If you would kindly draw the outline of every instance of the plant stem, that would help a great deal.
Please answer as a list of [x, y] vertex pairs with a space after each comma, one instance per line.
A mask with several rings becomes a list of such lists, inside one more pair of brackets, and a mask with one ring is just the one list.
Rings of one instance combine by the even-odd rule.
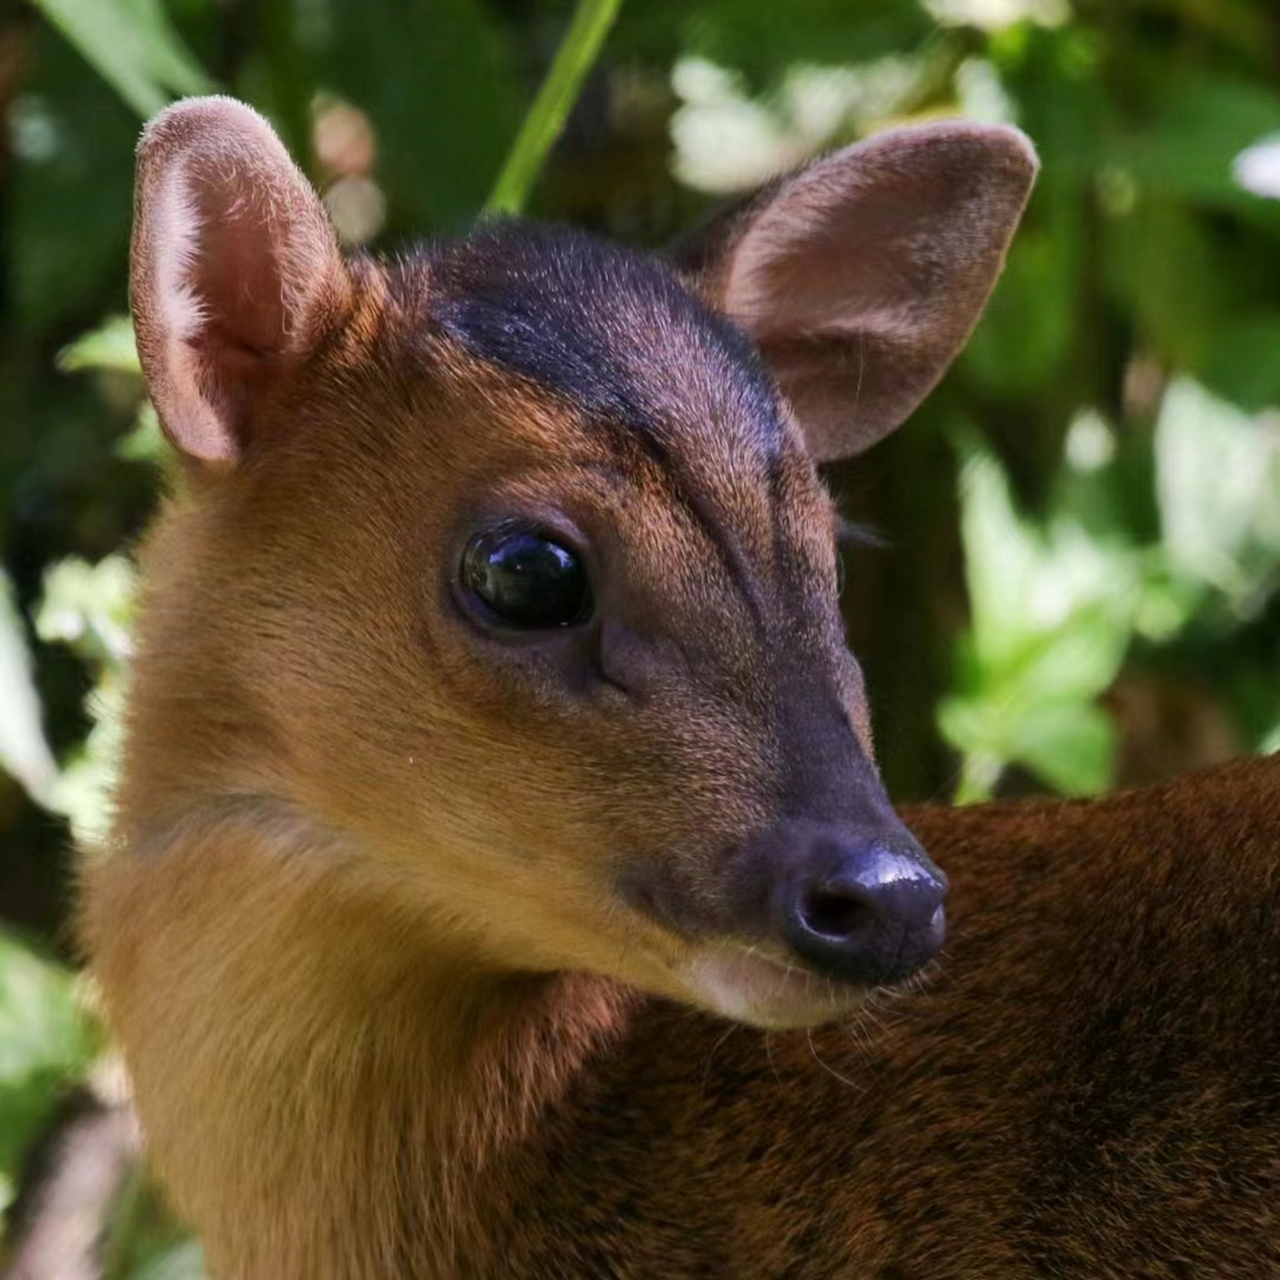
[[517, 213], [522, 210], [548, 153], [559, 135], [621, 6], [621, 0], [579, 0], [573, 19], [534, 102], [514, 143], [485, 206], [485, 213]]

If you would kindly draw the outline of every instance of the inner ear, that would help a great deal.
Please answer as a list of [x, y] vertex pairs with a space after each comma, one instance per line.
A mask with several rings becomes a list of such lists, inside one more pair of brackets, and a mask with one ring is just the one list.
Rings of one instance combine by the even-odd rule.
[[188, 286], [203, 303], [207, 317], [199, 343], [210, 348], [225, 345], [229, 353], [249, 360], [269, 358], [286, 350], [291, 316], [302, 299], [286, 299], [283, 293], [292, 274], [284, 228], [273, 222], [264, 208], [251, 206], [231, 218], [226, 214], [238, 196], [223, 183], [207, 185], [200, 193], [198, 251], [193, 255]]
[[197, 171], [182, 175], [188, 181], [190, 221], [176, 230], [188, 243], [167, 286], [191, 308], [183, 340], [194, 355], [198, 388], [216, 416], [239, 442], [243, 439], [251, 422], [252, 410], [290, 347], [291, 331], [308, 312], [308, 265], [289, 244], [291, 226], [274, 217], [260, 189], [241, 190], [232, 175], [220, 170], [203, 174]]
[[1037, 165], [1030, 144], [1014, 129], [947, 122], [885, 133], [820, 160], [752, 197], [738, 210], [722, 215], [681, 249], [679, 262], [704, 295], [750, 332], [796, 415], [812, 454], [820, 461], [858, 453], [888, 433], [913, 411], [958, 354], [990, 296], [1034, 179]]
[[186, 100], [162, 114], [147, 130], [140, 146], [131, 278], [131, 298], [142, 366], [164, 430], [182, 452], [205, 461], [234, 461], [251, 437], [257, 410], [283, 371], [314, 348], [327, 327], [337, 322], [348, 300], [349, 284], [331, 227], [318, 199], [265, 120], [244, 105], [226, 98]]

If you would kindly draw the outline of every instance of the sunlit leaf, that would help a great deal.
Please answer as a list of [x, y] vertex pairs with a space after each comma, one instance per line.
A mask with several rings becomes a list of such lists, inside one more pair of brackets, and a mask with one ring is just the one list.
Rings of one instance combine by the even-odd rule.
[[58, 367], [65, 372], [76, 372], [86, 370], [108, 370], [137, 374], [141, 373], [132, 323], [128, 316], [112, 316], [98, 328], [87, 333], [63, 349], [58, 356]]
[[997, 461], [987, 452], [970, 446], [961, 477], [961, 524], [976, 646], [986, 658], [998, 661], [1001, 653], [1017, 647], [1025, 630], [1025, 606], [1035, 570], [1036, 550], [1014, 513], [1007, 483]]
[[38, 800], [47, 802], [57, 778], [57, 766], [44, 736], [41, 705], [33, 680], [32, 665], [21, 617], [15, 604], [9, 580], [0, 572], [0, 709], [0, 765]]
[[97, 1048], [97, 1037], [77, 1003], [73, 976], [61, 966], [43, 958], [13, 936], [0, 929], [0, 1177], [13, 1187], [23, 1151], [54, 1107], [63, 1088], [87, 1067]]
[[115, 453], [120, 457], [136, 461], [159, 463], [166, 457], [166, 443], [153, 407], [148, 403], [143, 406], [133, 429], [118, 442]]
[[1165, 547], [1172, 566], [1183, 575], [1213, 587], [1243, 609], [1270, 578], [1280, 550], [1280, 434], [1188, 380], [1173, 383], [1165, 395], [1156, 429], [1157, 486]]
[[72, 837], [79, 846], [87, 847], [98, 842], [108, 834], [114, 811], [113, 799], [123, 741], [123, 726], [126, 683], [124, 673], [107, 673], [86, 701], [86, 707], [93, 724], [82, 744], [71, 754], [49, 792], [48, 806], [65, 816], [69, 824]]
[[1067, 795], [1083, 796], [1102, 793], [1110, 783], [1117, 733], [1107, 714], [1086, 702], [1045, 700], [1024, 705], [1008, 704], [1004, 718], [994, 708], [968, 703], [961, 699], [947, 699], [940, 707], [939, 718], [948, 738], [970, 755], [988, 762], [987, 790], [956, 797], [962, 801], [987, 799], [1002, 767], [1016, 763], [1037, 776], [1050, 788]]
[[698, 190], [721, 193], [742, 191], [760, 184], [817, 153], [896, 119], [918, 95], [933, 69], [923, 60], [894, 56], [852, 67], [830, 67], [808, 62], [788, 69], [781, 82], [764, 95], [752, 96], [743, 76], [700, 57], [678, 59], [672, 71], [671, 84], [682, 104], [671, 120], [675, 173], [683, 183]]
[[1053, 27], [1062, 25], [1071, 14], [1067, 0], [924, 0], [926, 9], [941, 22], [953, 25], [972, 25], [995, 33], [1021, 22], [1032, 22]]
[[0, 929], [0, 1086], [10, 1086], [47, 1067], [72, 1072], [89, 1062], [95, 1041], [76, 1000], [73, 974], [54, 962], [43, 958], [13, 936]]
[[136, 574], [126, 556], [109, 556], [94, 566], [76, 558], [60, 562], [46, 573], [44, 593], [35, 623], [42, 640], [67, 644], [99, 669], [99, 680], [85, 704], [94, 725], [83, 743], [70, 757], [61, 773], [51, 780], [42, 798], [47, 806], [68, 817], [75, 840], [88, 843], [104, 835], [110, 823], [112, 794], [120, 751], [126, 678], [123, 666], [131, 651], [129, 632], [136, 590]]
[[1251, 193], [1273, 199], [1280, 199], [1280, 134], [1272, 134], [1242, 151], [1233, 162], [1233, 175], [1240, 186]]
[[1022, 661], [1009, 673], [1021, 687], [1045, 698], [1093, 700], [1111, 684], [1119, 670], [1131, 637], [1135, 584], [1125, 586], [1124, 562], [1119, 563], [1116, 595], [1111, 599], [1104, 598], [1075, 604], [1060, 626], [1038, 633], [1035, 643], [1027, 644]]
[[1099, 795], [1110, 785], [1117, 738], [1116, 729], [1109, 717], [1097, 706], [1081, 702], [1065, 702], [1059, 705], [1045, 704], [1038, 707], [1035, 715], [1023, 718], [1011, 746], [1011, 757], [1056, 791], [1073, 796]]
[[1115, 730], [1095, 702], [1117, 676], [1133, 634], [1142, 598], [1146, 560], [1121, 543], [1096, 539], [1064, 512], [1039, 527], [1017, 517], [1002, 470], [988, 451], [968, 442], [961, 486], [962, 531], [972, 610], [971, 628], [958, 651], [956, 692], [938, 708], [938, 723], [944, 737], [962, 753], [962, 784], [957, 798], [966, 801], [985, 798], [1006, 766], [1019, 764], [1053, 788], [1069, 794], [1093, 794], [1107, 786], [1115, 747]]
[[60, 561], [46, 572], [43, 596], [36, 618], [37, 633], [46, 641], [70, 644], [91, 659], [117, 664], [123, 662], [130, 653], [129, 629], [136, 590], [136, 572], [125, 555], [112, 555], [93, 565], [77, 558]]

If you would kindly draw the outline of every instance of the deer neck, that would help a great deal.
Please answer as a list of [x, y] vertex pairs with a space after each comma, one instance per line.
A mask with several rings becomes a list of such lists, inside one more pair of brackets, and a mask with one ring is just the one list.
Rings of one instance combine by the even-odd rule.
[[524, 1140], [539, 1117], [565, 1094], [591, 1054], [622, 1032], [628, 1000], [609, 984], [581, 975], [519, 975], [477, 967], [430, 912], [406, 906], [344, 849], [282, 819], [246, 821], [242, 816], [172, 838], [162, 850], [145, 840], [93, 866], [92, 913], [85, 923], [112, 1021], [133, 1049], [129, 1063], [144, 1127], [180, 1208], [200, 1227], [214, 1273], [247, 1278], [288, 1275], [351, 1277], [456, 1273], [459, 1256], [474, 1256], [482, 1233], [468, 1229], [534, 1174], [535, 1150]]

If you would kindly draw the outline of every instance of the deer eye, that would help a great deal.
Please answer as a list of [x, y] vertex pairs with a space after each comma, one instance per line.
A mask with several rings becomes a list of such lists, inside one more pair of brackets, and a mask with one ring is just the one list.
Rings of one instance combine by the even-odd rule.
[[462, 587], [482, 606], [489, 619], [507, 627], [530, 630], [568, 627], [585, 621], [591, 610], [591, 596], [586, 570], [577, 552], [534, 530], [505, 528], [484, 532], [473, 539], [464, 552], [461, 570]]

